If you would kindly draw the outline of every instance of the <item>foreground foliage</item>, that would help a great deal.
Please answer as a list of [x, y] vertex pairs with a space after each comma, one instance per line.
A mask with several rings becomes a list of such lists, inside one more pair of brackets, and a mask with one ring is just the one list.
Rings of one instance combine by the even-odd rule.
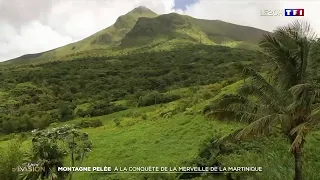
[[88, 139], [88, 133], [82, 133], [75, 129], [71, 126], [62, 126], [64, 127], [55, 128], [47, 130], [41, 131], [33, 131], [32, 147], [32, 151], [27, 155], [25, 161], [29, 163], [35, 164], [43, 170], [39, 172], [25, 172], [19, 176], [20, 178], [26, 180], [46, 179], [51, 180], [62, 180], [69, 176], [69, 180], [73, 179], [72, 178], [72, 172], [58, 171], [58, 167], [63, 167], [64, 163], [63, 162], [64, 158], [70, 158], [70, 166], [75, 168], [77, 162], [82, 162], [84, 158], [91, 149], [92, 143]]
[[239, 89], [237, 94], [230, 95], [226, 95], [204, 110], [207, 116], [215, 117], [220, 120], [247, 122], [248, 125], [221, 139], [217, 142], [228, 140], [238, 140], [246, 138], [261, 136], [276, 132], [282, 133], [287, 136], [291, 144], [291, 150], [294, 155], [295, 161], [295, 179], [300, 180], [303, 178], [302, 171], [303, 156], [302, 149], [304, 145], [306, 136], [320, 120], [320, 106], [318, 98], [320, 98], [319, 87], [312, 80], [312, 74], [308, 72], [311, 62], [317, 60], [313, 53], [315, 42], [315, 37], [311, 33], [310, 24], [297, 21], [289, 25], [275, 30], [274, 36], [266, 35], [261, 43], [261, 46], [269, 56], [268, 61], [270, 69], [269, 75], [272, 79], [268, 80], [260, 74], [248, 68], [244, 68], [244, 75], [251, 77], [249, 81]]

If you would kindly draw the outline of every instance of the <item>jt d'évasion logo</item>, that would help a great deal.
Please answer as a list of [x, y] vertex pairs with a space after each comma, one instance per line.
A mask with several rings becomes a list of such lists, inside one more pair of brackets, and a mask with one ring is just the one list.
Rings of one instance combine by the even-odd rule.
[[15, 172], [43, 172], [44, 170], [44, 168], [39, 166], [38, 164], [28, 163], [24, 164], [22, 164], [22, 165], [15, 168], [12, 168], [12, 171]]

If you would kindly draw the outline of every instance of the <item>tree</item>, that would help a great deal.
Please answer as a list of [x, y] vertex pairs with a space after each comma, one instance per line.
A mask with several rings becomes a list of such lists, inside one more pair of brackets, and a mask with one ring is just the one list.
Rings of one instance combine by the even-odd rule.
[[[62, 140], [67, 147], [67, 152], [70, 156], [71, 164], [69, 164], [73, 167], [74, 167], [76, 162], [80, 162], [80, 165], [84, 158], [87, 154], [87, 153], [91, 151], [92, 143], [88, 138], [88, 134], [87, 133], [83, 133], [77, 130], [70, 126], [66, 126], [61, 128], [60, 127], [59, 132], [58, 139]], [[70, 180], [72, 179], [72, 172], [70, 172], [69, 179]]]
[[57, 168], [63, 166], [63, 159], [66, 155], [64, 150], [58, 146], [56, 137], [51, 135], [53, 131], [42, 130], [44, 131], [33, 131], [32, 147], [30, 152], [26, 156], [24, 160], [24, 166], [28, 166], [28, 162], [29, 163], [35, 164], [43, 170], [40, 172], [25, 172], [20, 175], [20, 179], [28, 179], [32, 180], [41, 179], [50, 179], [48, 180], [64, 179], [67, 175], [66, 173], [57, 171]]
[[238, 140], [267, 135], [278, 132], [285, 134], [288, 138], [291, 144], [290, 149], [294, 156], [295, 162], [295, 180], [302, 180], [303, 153], [302, 149], [305, 142], [305, 137], [312, 128], [314, 124], [319, 123], [320, 118], [320, 104], [316, 100], [319, 96], [319, 92], [315, 84], [310, 81], [309, 66], [315, 59], [313, 48], [315, 44], [315, 37], [311, 30], [310, 25], [306, 22], [296, 21], [286, 26], [277, 28], [272, 35], [265, 35], [260, 45], [268, 57], [267, 61], [269, 70], [267, 74], [270, 78], [268, 79], [263, 75], [249, 68], [243, 67], [243, 71], [248, 79], [244, 85], [239, 88], [236, 94], [229, 94], [224, 96], [205, 108], [204, 112], [207, 117], [222, 120], [246, 122], [247, 126], [243, 127], [220, 139], [216, 143], [221, 143], [230, 140]]
[[63, 167], [63, 159], [68, 156], [70, 157], [71, 161], [70, 166], [75, 166], [75, 162], [79, 162], [81, 163], [87, 152], [91, 151], [91, 141], [88, 140], [88, 133], [83, 133], [75, 129], [71, 126], [65, 126], [63, 127], [55, 128], [47, 130], [37, 131], [33, 131], [32, 150], [28, 157], [25, 161], [28, 163], [34, 163], [44, 171], [40, 172], [27, 172], [21, 175], [21, 178], [30, 180], [35, 179], [64, 180], [69, 174], [69, 180], [73, 179], [72, 178], [72, 172], [65, 172], [57, 171], [57, 167]]
[[70, 106], [70, 105], [66, 103], [62, 103], [59, 107], [59, 117], [61, 121], [65, 121], [69, 120], [73, 118], [73, 110]]

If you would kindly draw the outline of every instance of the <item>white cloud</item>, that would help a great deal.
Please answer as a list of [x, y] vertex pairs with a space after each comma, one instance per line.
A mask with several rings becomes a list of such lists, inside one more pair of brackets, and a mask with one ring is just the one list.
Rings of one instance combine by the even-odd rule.
[[12, 30], [15, 29], [9, 25], [5, 26], [4, 34], [0, 33], [1, 34], [0, 39], [0, 54], [4, 61], [7, 58], [11, 58], [17, 55], [19, 55], [39, 52], [49, 50], [72, 42], [71, 38], [66, 36], [62, 36], [55, 31], [50, 27], [42, 24], [37, 21], [32, 21], [26, 25], [21, 27], [19, 31]]
[[130, 0], [126, 0], [92, 1], [86, 1], [82, 0], [74, 1], [71, 0], [67, 1], [61, 1], [52, 8], [51, 14], [48, 20], [48, 24], [54, 28], [58, 31], [72, 37], [77, 40], [81, 39], [90, 35], [113, 24], [119, 16], [125, 14], [133, 9], [138, 6], [143, 5], [160, 14], [167, 13], [171, 11], [171, 7], [174, 5], [173, 0], [157, 1], [159, 0], [138, 0], [134, 1]]
[[320, 34], [320, 21], [317, 20], [318, 7], [320, 7], [320, 1], [312, 0], [308, 1], [304, 0], [299, 1], [293, 0], [289, 1], [261, 0], [218, 0], [200, 0], [198, 3], [188, 6], [184, 13], [191, 16], [199, 18], [208, 19], [217, 19], [237, 24], [245, 25], [255, 27], [266, 30], [270, 31], [274, 29], [275, 27], [287, 24], [298, 18], [296, 17], [280, 16], [260, 16], [261, 10], [268, 10], [293, 9], [300, 8], [304, 9], [305, 13], [305, 17], [299, 17], [299, 19], [303, 19], [309, 21], [316, 31]]
[[[168, 13], [173, 12], [174, 0], [72, 0], [32, 0], [40, 3], [27, 3], [26, 8], [22, 8], [21, 2], [17, 0], [0, 0], [0, 61], [9, 59], [29, 53], [36, 53], [49, 50], [84, 38], [92, 34], [113, 24], [119, 16], [124, 14], [136, 7], [141, 5], [145, 6], [159, 14]], [[255, 27], [271, 31], [277, 26], [287, 24], [296, 18], [290, 17], [264, 17], [260, 16], [260, 11], [266, 9], [305, 8], [305, 15], [302, 19], [308, 20], [317, 31], [320, 32], [320, 21], [316, 21], [320, 1], [300, 1], [294, 0], [288, 1], [246, 0], [200, 0], [198, 3], [188, 6], [184, 13], [181, 9], [175, 12], [186, 14], [197, 18], [210, 19], [217, 19], [233, 23]], [[5, 8], [11, 10], [5, 12]]]
[[[37, 3], [31, 7], [30, 3], [26, 12], [19, 5], [17, 0], [12, 0], [13, 4], [10, 4], [9, 1], [0, 1], [0, 12], [2, 11], [0, 19], [0, 61], [2, 61], [26, 54], [31, 53], [36, 53], [49, 50], [57, 47], [63, 45], [80, 40], [101, 30], [113, 24], [119, 16], [125, 14], [134, 8], [142, 5], [147, 7], [155, 12], [160, 14], [172, 12], [172, 8], [174, 5], [174, 0], [89, 0], [63, 0], [58, 1], [46, 0], [41, 0], [43, 7], [47, 8], [49, 3], [52, 6], [45, 12], [38, 10]], [[14, 10], [4, 14], [4, 10], [10, 8], [14, 8]], [[25, 14], [26, 18], [18, 14]], [[31, 13], [29, 11], [35, 11]]]

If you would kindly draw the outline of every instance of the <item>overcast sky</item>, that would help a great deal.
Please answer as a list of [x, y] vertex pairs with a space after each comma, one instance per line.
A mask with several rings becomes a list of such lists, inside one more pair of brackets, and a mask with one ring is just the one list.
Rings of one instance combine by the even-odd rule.
[[175, 12], [192, 16], [197, 18], [210, 19], [217, 19], [237, 24], [245, 25], [271, 31], [276, 27], [280, 25], [284, 25], [296, 19], [295, 17], [272, 17], [260, 16], [261, 10], [270, 10], [294, 8], [304, 8], [305, 12], [305, 16], [301, 18], [309, 21], [315, 30], [320, 36], [320, 27], [319, 14], [320, 0], [261, 0], [0, 0], [0, 61], [11, 59], [25, 54], [36, 53], [52, 49], [73, 42], [78, 41], [92, 34], [113, 24], [117, 17], [124, 14], [138, 6], [145, 6], [159, 14]]

